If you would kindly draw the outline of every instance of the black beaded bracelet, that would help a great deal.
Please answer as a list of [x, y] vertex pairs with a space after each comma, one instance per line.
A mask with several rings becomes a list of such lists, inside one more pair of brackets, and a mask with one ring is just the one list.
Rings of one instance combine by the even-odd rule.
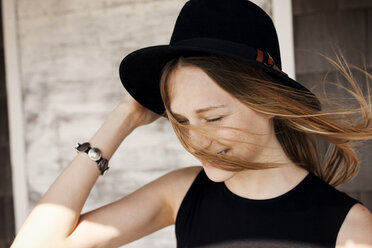
[[77, 143], [75, 147], [77, 153], [82, 151], [86, 153], [87, 153], [89, 158], [97, 163], [97, 166], [102, 175], [103, 175], [105, 171], [109, 169], [108, 162], [109, 161], [101, 156], [101, 152], [98, 148], [94, 147], [91, 147], [89, 142], [82, 143], [84, 144]]

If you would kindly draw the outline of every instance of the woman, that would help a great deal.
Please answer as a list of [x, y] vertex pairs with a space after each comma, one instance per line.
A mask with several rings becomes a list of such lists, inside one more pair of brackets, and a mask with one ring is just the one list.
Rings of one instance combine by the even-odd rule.
[[[181, 10], [169, 45], [157, 46], [137, 50], [124, 58], [120, 67], [121, 80], [128, 93], [89, 141], [76, 147], [80, 152], [63, 171], [30, 214], [11, 247], [117, 247], [131, 242], [167, 226], [176, 224], [177, 247], [347, 247], [372, 247], [372, 215], [362, 203], [333, 187], [350, 180], [359, 168], [352, 141], [372, 139], [371, 104], [365, 100], [351, 77], [349, 81], [360, 106], [359, 110], [325, 111], [317, 97], [302, 85], [287, 76], [281, 69], [279, 48], [275, 29], [270, 19], [259, 7], [246, 0], [190, 0]], [[108, 168], [107, 162], [124, 139], [137, 127], [150, 123], [163, 116], [170, 121], [182, 145], [202, 162], [203, 166], [192, 166], [172, 171], [155, 180], [117, 201], [84, 214], [79, 214], [97, 178]], [[322, 161], [317, 148], [318, 138], [329, 142], [331, 150]], [[361, 111], [361, 122], [354, 123], [344, 120]], [[350, 76], [344, 64], [340, 60], [338, 64], [345, 76]], [[326, 97], [322, 102], [329, 102]]]

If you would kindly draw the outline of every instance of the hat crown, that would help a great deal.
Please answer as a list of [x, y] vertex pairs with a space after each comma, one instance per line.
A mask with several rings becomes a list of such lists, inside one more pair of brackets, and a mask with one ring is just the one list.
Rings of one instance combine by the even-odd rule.
[[183, 7], [178, 15], [170, 41], [170, 45], [174, 44], [183, 40], [195, 38], [209, 38], [226, 40], [259, 49], [269, 53], [274, 60], [277, 66], [281, 69], [281, 59], [278, 39], [275, 27], [270, 17], [265, 11], [255, 4], [247, 0], [189, 0]]

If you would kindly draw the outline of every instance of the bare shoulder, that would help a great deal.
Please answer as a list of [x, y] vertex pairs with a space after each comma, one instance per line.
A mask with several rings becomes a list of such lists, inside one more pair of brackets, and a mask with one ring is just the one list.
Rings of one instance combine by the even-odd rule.
[[345, 219], [340, 229], [337, 239], [336, 248], [372, 248], [372, 214], [367, 208], [360, 204], [355, 204], [350, 210]]
[[173, 213], [172, 219], [174, 224], [180, 206], [183, 199], [191, 185], [194, 180], [200, 171], [203, 169], [199, 164], [198, 166], [191, 166], [178, 169], [172, 171], [168, 173], [163, 177], [166, 182], [167, 187], [164, 191], [166, 194], [166, 198], [168, 202], [172, 209], [172, 215]]

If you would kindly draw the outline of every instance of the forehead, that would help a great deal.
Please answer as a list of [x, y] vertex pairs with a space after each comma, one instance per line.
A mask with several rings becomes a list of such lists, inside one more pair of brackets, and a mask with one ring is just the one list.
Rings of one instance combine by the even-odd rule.
[[217, 85], [213, 79], [208, 76], [203, 70], [195, 66], [188, 65], [186, 66], [178, 67], [171, 72], [168, 78], [168, 88], [171, 112], [178, 113], [193, 111], [195, 109], [199, 109], [205, 107], [224, 104], [225, 105], [230, 105], [235, 99], [230, 95], [218, 85]]

